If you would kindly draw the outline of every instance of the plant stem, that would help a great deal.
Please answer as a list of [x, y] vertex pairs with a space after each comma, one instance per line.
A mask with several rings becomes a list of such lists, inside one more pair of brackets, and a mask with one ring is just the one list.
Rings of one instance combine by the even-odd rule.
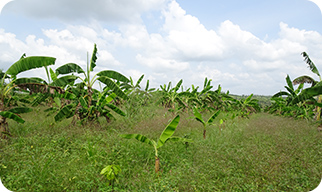
[[160, 168], [160, 161], [158, 157], [156, 155], [155, 158], [155, 173], [158, 173]]

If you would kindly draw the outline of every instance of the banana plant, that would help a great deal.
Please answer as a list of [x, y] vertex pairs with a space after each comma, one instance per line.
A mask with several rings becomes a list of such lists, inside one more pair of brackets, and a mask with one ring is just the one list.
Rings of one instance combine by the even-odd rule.
[[180, 88], [183, 82], [182, 78], [176, 85], [175, 87], [171, 88], [171, 82], [168, 83], [168, 87], [164, 84], [163, 86], [160, 85], [162, 96], [158, 103], [160, 103], [165, 107], [171, 109], [175, 109], [175, 103], [179, 103], [177, 104], [181, 107], [185, 107], [186, 106], [184, 102], [182, 101], [181, 96], [185, 94], [185, 92], [183, 92], [179, 93], [178, 91]]
[[155, 172], [158, 173], [160, 169], [160, 162], [158, 154], [158, 149], [163, 146], [166, 142], [171, 141], [177, 141], [188, 142], [192, 142], [192, 140], [184, 138], [171, 136], [174, 134], [174, 133], [178, 125], [180, 118], [180, 117], [178, 114], [166, 127], [161, 134], [158, 140], [156, 141], [155, 141], [152, 139], [150, 139], [143, 135], [139, 134], [122, 134], [119, 136], [127, 139], [131, 139], [133, 138], [143, 143], [149, 144], [150, 145], [154, 147], [155, 155]]
[[[119, 73], [115, 71], [109, 70], [101, 71], [99, 72], [91, 78], [91, 73], [94, 69], [96, 65], [97, 55], [97, 48], [95, 43], [94, 48], [90, 61], [87, 61], [87, 71], [83, 70], [80, 66], [74, 63], [68, 63], [56, 69], [55, 73], [51, 72], [51, 76], [55, 79], [60, 75], [73, 74], [70, 76], [82, 81], [78, 84], [70, 85], [66, 90], [74, 95], [72, 98], [71, 103], [60, 108], [58, 112], [55, 117], [55, 121], [60, 121], [65, 118], [69, 118], [73, 116], [84, 122], [86, 119], [91, 121], [95, 119], [97, 120], [99, 116], [104, 116], [108, 122], [113, 118], [110, 112], [107, 108], [111, 109], [118, 114], [123, 116], [126, 114], [124, 112], [114, 105], [110, 103], [112, 97], [112, 100], [116, 98], [116, 96], [126, 100], [128, 97], [116, 83], [115, 81], [123, 82], [124, 83], [128, 83], [129, 81], [126, 77]], [[102, 93], [93, 88], [93, 86], [96, 81], [98, 81], [106, 85]], [[69, 76], [63, 76], [68, 78], [69, 80]]]
[[294, 89], [293, 84], [289, 76], [290, 75], [287, 75], [286, 80], [288, 86], [285, 86], [285, 87], [288, 92], [284, 91], [281, 91], [272, 96], [273, 98], [275, 97], [286, 96], [287, 98], [286, 97], [287, 103], [287, 105], [291, 104], [292, 100], [296, 98], [297, 96], [301, 91], [303, 89], [304, 83], [301, 83], [296, 90]]
[[203, 138], [206, 139], [206, 130], [207, 126], [214, 125], [212, 124], [216, 117], [219, 115], [220, 111], [215, 112], [210, 118], [206, 121], [203, 119], [201, 114], [195, 106], [193, 109], [193, 113], [195, 117], [196, 120], [203, 124]]
[[[310, 70], [319, 77], [319, 81], [317, 81], [313, 78], [309, 76], [304, 75], [296, 78], [296, 79], [292, 80], [294, 85], [306, 83], [311, 84], [311, 87], [313, 87], [319, 83], [320, 82], [322, 82], [322, 78], [319, 72], [319, 71], [314, 63], [306, 52], [302, 52], [302, 56], [304, 57], [304, 61], [307, 63]], [[318, 105], [316, 108], [316, 120], [320, 120], [321, 114], [321, 109]], [[322, 102], [322, 98], [321, 94], [318, 94], [318, 103], [320, 103]], [[302, 98], [303, 98], [304, 95], [299, 96]], [[305, 92], [303, 93], [306, 94]], [[308, 95], [307, 97], [309, 97]]]
[[[19, 107], [13, 108], [9, 105], [11, 101], [15, 100], [15, 104], [18, 101], [25, 103], [29, 101], [25, 99], [19, 99], [18, 92], [21, 87], [23, 81], [17, 79], [17, 75], [21, 73], [32, 69], [44, 67], [55, 64], [55, 58], [51, 57], [42, 57], [36, 56], [32, 57], [28, 57], [24, 54], [18, 61], [11, 65], [5, 73], [1, 75], [3, 77], [0, 81], [0, 136], [3, 138], [7, 138], [6, 134], [11, 134], [8, 127], [7, 118], [11, 119], [19, 123], [24, 123], [25, 121], [18, 115], [21, 113], [31, 112], [31, 109], [27, 107]], [[27, 86], [29, 82], [24, 82], [24, 86]], [[51, 88], [47, 87], [47, 90]]]

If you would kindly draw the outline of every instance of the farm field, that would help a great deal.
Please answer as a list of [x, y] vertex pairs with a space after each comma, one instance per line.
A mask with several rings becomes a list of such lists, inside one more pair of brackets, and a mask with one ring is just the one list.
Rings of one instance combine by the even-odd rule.
[[[55, 122], [53, 116], [47, 116], [44, 111], [47, 107], [41, 106], [34, 108], [32, 112], [20, 115], [27, 121], [22, 125], [12, 120], [8, 120], [11, 133], [10, 139], [0, 141], [1, 159], [0, 169], [1, 181], [9, 190], [17, 191], [188, 191], [310, 191], [317, 187], [321, 181], [322, 175], [322, 132], [317, 131], [318, 125], [311, 121], [278, 116], [262, 112], [250, 115], [249, 119], [245, 118], [228, 119], [222, 126], [218, 120], [232, 114], [228, 112], [222, 112], [214, 121], [214, 125], [207, 127], [207, 137], [203, 140], [203, 125], [195, 120], [192, 110], [174, 113], [152, 102], [139, 108], [129, 117], [115, 116], [116, 120], [106, 124], [105, 118], [99, 120], [100, 124], [92, 123], [83, 125], [71, 123], [71, 119]], [[180, 120], [174, 135], [194, 140], [191, 142], [168, 142], [158, 151], [160, 160], [160, 171], [156, 174], [154, 168], [155, 157], [153, 147], [133, 139], [120, 138], [119, 134], [138, 133], [156, 140], [162, 131], [177, 114], [181, 115]], [[112, 184], [99, 172], [108, 165], [118, 165], [121, 170], [116, 179]], [[201, 112], [202, 116], [208, 119], [213, 113]]]

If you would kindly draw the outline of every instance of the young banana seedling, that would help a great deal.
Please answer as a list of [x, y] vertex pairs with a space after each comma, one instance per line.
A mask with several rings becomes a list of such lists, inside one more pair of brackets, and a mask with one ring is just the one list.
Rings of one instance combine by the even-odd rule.
[[129, 139], [133, 138], [143, 143], [146, 143], [154, 147], [155, 153], [155, 171], [157, 174], [160, 168], [160, 161], [158, 155], [158, 149], [163, 146], [166, 142], [171, 141], [177, 141], [188, 142], [192, 142], [192, 140], [179, 137], [174, 137], [172, 136], [174, 133], [176, 129], [180, 119], [180, 117], [178, 114], [167, 126], [163, 131], [159, 138], [157, 142], [142, 135], [138, 134], [122, 134], [120, 135], [121, 137]]
[[203, 134], [203, 138], [206, 139], [206, 128], [208, 125], [212, 125], [212, 123], [217, 116], [219, 115], [220, 111], [215, 112], [210, 118], [206, 121], [203, 120], [202, 116], [196, 107], [193, 108], [193, 113], [195, 117], [195, 119], [203, 124], [204, 128]]

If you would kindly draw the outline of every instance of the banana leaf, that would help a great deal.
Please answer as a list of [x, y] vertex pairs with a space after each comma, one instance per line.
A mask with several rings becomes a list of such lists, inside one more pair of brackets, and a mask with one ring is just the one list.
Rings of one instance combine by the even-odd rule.
[[208, 119], [207, 124], [211, 124], [218, 115], [219, 115], [220, 111], [218, 111], [215, 113]]
[[55, 116], [54, 118], [56, 122], [60, 121], [66, 118], [69, 118], [73, 116], [74, 110], [72, 110], [74, 106], [74, 104], [70, 104], [63, 107], [63, 108], [59, 110], [59, 111]]
[[20, 73], [31, 69], [39, 68], [55, 64], [56, 58], [50, 57], [32, 56], [33, 57], [28, 57], [22, 58], [13, 64], [5, 73], [13, 76], [15, 76]]
[[33, 109], [26, 107], [15, 107], [17, 108], [13, 108], [7, 111], [17, 114], [26, 113], [33, 111], [31, 110]]
[[294, 90], [293, 84], [289, 76], [290, 75], [287, 75], [286, 80], [286, 81], [288, 85], [291, 90]]
[[322, 82], [320, 82], [313, 87], [308, 88], [304, 89], [301, 93], [292, 100], [291, 104], [295, 104], [299, 102], [304, 101], [308, 99], [310, 99], [315, 96], [322, 95]]
[[24, 123], [25, 121], [20, 117], [14, 113], [13, 113], [9, 111], [1, 111], [0, 114], [1, 116], [6, 118], [11, 119], [19, 123]]
[[118, 136], [128, 139], [132, 139], [133, 138], [138, 140], [139, 141], [143, 143], [146, 143], [153, 146], [153, 142], [148, 138], [140, 134], [122, 134]]
[[174, 92], [177, 92], [178, 91], [180, 87], [183, 82], [182, 78], [176, 85], [173, 89]]
[[312, 87], [316, 84], [319, 83], [312, 78], [313, 77], [308, 76], [304, 76], [306, 75], [298, 77], [297, 78], [293, 80], [293, 85], [295, 85], [305, 83], [311, 84], [311, 88]]
[[136, 88], [140, 88], [139, 84], [140, 84], [144, 77], [144, 73], [138, 80], [135, 86]]
[[56, 78], [51, 84], [52, 86], [63, 87], [63, 88], [68, 85], [73, 85], [75, 81], [77, 78], [77, 76], [71, 75], [66, 75], [68, 76], [59, 77], [61, 78]]
[[94, 71], [92, 70], [94, 69], [96, 65], [97, 55], [96, 57], [97, 53], [97, 48], [96, 44], [94, 44], [94, 48], [91, 59], [90, 67], [90, 71]]
[[174, 133], [176, 129], [180, 119], [180, 117], [178, 114], [169, 124], [164, 130], [160, 136], [159, 140], [158, 140], [156, 148], [158, 148], [164, 145], [164, 144]]
[[112, 104], [109, 103], [105, 105], [107, 106], [111, 109], [118, 114], [122, 116], [126, 116], [126, 115], [121, 109], [116, 106]]
[[313, 62], [311, 60], [306, 52], [303, 52], [302, 54], [304, 58], [304, 61], [308, 64], [311, 71], [319, 76], [320, 76], [319, 72], [317, 68]]
[[114, 81], [113, 81], [109, 78], [105, 76], [101, 76], [97, 78], [98, 80], [106, 85], [118, 96], [126, 100], [127, 98], [128, 100], [128, 96], [118, 87], [119, 86], [115, 84]]
[[55, 70], [55, 72], [57, 76], [61, 74], [77, 73], [79, 74], [81, 73], [85, 74], [84, 70], [78, 65], [74, 63], [68, 63], [66, 64], [61, 66]]
[[105, 76], [112, 79], [122, 82], [129, 83], [130, 81], [129, 79], [120, 73], [112, 70], [104, 70], [106, 71], [102, 71], [98, 73], [97, 72], [97, 76], [102, 77], [100, 76]]
[[203, 120], [201, 115], [195, 106], [193, 109], [193, 113], [196, 119], [197, 120], [203, 124], [205, 127], [206, 124], [204, 120]]
[[57, 75], [55, 73], [52, 69], [51, 67], [50, 70], [50, 76], [53, 81], [55, 81], [57, 79]]
[[48, 83], [44, 80], [40, 78], [32, 77], [34, 78], [19, 78], [14, 80], [14, 84], [19, 85], [19, 84], [32, 83], [37, 83], [46, 84]]

